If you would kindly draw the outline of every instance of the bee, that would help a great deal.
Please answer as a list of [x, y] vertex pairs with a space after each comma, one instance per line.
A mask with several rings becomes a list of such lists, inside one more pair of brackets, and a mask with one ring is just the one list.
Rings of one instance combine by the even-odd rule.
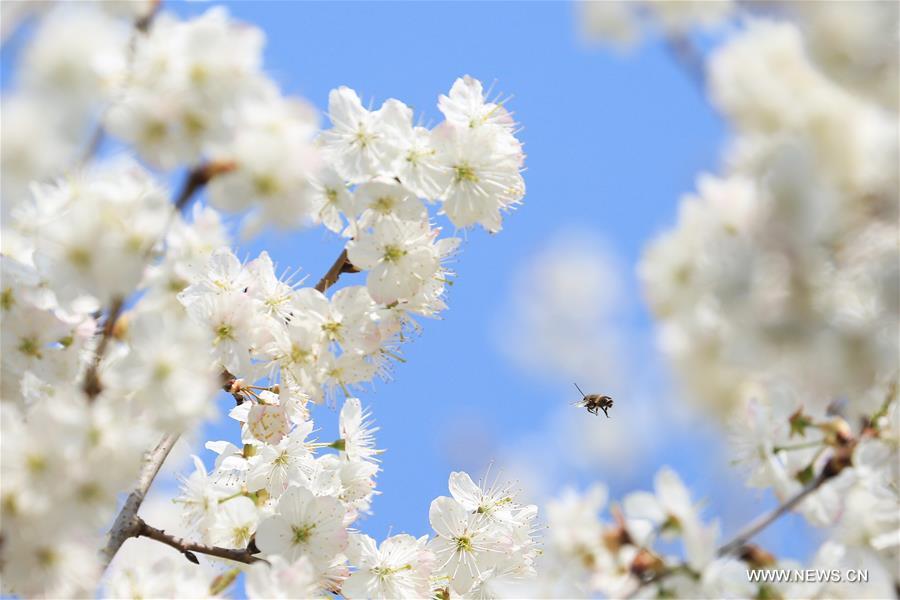
[[585, 395], [576, 382], [574, 385], [583, 396], [582, 400], [572, 403], [581, 407], [586, 407], [588, 412], [597, 415], [599, 410], [603, 411], [605, 415], [609, 418], [608, 410], [613, 407], [614, 401], [610, 396], [597, 394]]

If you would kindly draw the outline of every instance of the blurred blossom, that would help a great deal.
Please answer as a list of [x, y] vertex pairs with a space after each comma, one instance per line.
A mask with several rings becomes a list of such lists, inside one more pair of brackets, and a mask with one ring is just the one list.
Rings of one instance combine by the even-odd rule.
[[17, 75], [23, 88], [55, 100], [57, 109], [72, 115], [75, 121], [83, 116], [80, 112], [70, 112], [96, 107], [109, 97], [115, 77], [125, 68], [130, 25], [112, 17], [102, 10], [102, 3], [67, 6], [63, 3], [40, 20], [37, 29], [25, 49]]
[[734, 13], [735, 3], [731, 0], [584, 0], [577, 2], [579, 24], [583, 36], [589, 40], [608, 43], [619, 48], [627, 48], [639, 41], [644, 33], [656, 31], [666, 36], [679, 36], [695, 30], [711, 30], [723, 26]]
[[853, 398], [847, 410], [855, 417], [877, 408], [863, 399], [878, 394], [897, 372], [898, 287], [897, 162], [897, 116], [834, 83], [809, 60], [800, 30], [787, 22], [751, 21], [746, 30], [712, 55], [710, 66], [712, 90], [718, 105], [735, 121], [738, 131], [729, 151], [730, 172], [722, 177], [700, 176], [697, 194], [683, 198], [678, 227], [650, 245], [640, 269], [647, 297], [661, 322], [660, 343], [698, 400], [727, 413], [755, 377], [784, 376], [810, 390], [815, 403], [823, 407], [840, 396]]
[[502, 350], [519, 365], [530, 372], [557, 379], [578, 381], [585, 391], [591, 386], [618, 386], [622, 381], [623, 358], [627, 359], [628, 345], [621, 325], [626, 289], [618, 261], [610, 252], [602, 239], [585, 231], [575, 229], [558, 232], [515, 273], [509, 296], [509, 309], [497, 318], [496, 339]]
[[597, 1], [576, 2], [576, 8], [579, 12], [579, 24], [583, 38], [589, 41], [599, 40], [613, 44], [618, 47], [628, 47], [636, 42], [640, 33], [640, 29], [632, 10], [626, 2]]

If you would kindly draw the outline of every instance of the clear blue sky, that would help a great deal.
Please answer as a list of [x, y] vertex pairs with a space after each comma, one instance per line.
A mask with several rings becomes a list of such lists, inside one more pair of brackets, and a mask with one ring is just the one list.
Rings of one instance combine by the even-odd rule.
[[[379, 445], [386, 448], [372, 515], [359, 523], [362, 530], [378, 538], [403, 531], [419, 535], [428, 532], [428, 507], [432, 498], [445, 493], [449, 471], [468, 465], [454, 464], [446, 450], [446, 426], [460, 414], [475, 415], [488, 435], [513, 439], [540, 429], [557, 411], [571, 384], [534, 379], [503, 357], [493, 339], [497, 314], [502, 314], [513, 272], [555, 234], [576, 225], [606, 239], [627, 267], [629, 304], [624, 327], [639, 343], [648, 378], [659, 377], [658, 358], [652, 354], [652, 325], [633, 281], [634, 266], [646, 242], [674, 222], [680, 194], [692, 190], [698, 172], [715, 171], [727, 134], [726, 126], [658, 40], [650, 39], [626, 55], [580, 42], [572, 5], [558, 2], [337, 3], [240, 2], [227, 5], [232, 14], [263, 29], [268, 37], [265, 66], [286, 93], [303, 95], [324, 111], [329, 89], [346, 84], [377, 105], [390, 96], [404, 100], [429, 125], [441, 120], [435, 102], [457, 77], [468, 73], [512, 98], [510, 106], [523, 126], [520, 136], [525, 144], [527, 193], [523, 206], [505, 219], [503, 232], [492, 237], [479, 230], [469, 232], [456, 266], [458, 274], [443, 321], [424, 321], [424, 334], [403, 348], [407, 363], [395, 366], [393, 380], [359, 395], [380, 424]], [[672, 465], [696, 492], [709, 499], [708, 515], [728, 514], [731, 500], [710, 470], [710, 455], [720, 452], [713, 438], [700, 430], [675, 431], [654, 457], [635, 466], [635, 471], [612, 487], [613, 497], [638, 487], [648, 489], [658, 465]], [[315, 282], [341, 249], [341, 240], [321, 229], [254, 240], [238, 253], [250, 257], [266, 248], [281, 267], [300, 266]], [[790, 518], [765, 537], [775, 550], [803, 559], [807, 549], [798, 519]], [[332, 439], [337, 415], [324, 406], [313, 412], [323, 439]], [[212, 438], [236, 436], [233, 423], [226, 420], [209, 427]], [[172, 4], [165, 4], [185, 16], [207, 10], [209, 3]], [[761, 511], [772, 499], [745, 500], [740, 516]], [[604, 477], [604, 472], [580, 473], [576, 485]], [[727, 517], [723, 528], [726, 536], [739, 524]], [[654, 384], [659, 394], [674, 394], [666, 385]]]

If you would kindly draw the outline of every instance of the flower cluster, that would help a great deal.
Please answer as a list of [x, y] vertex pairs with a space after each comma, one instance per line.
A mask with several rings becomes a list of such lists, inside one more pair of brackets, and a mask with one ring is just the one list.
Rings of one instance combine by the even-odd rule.
[[[64, 6], [49, 12], [37, 22], [34, 34], [23, 48], [20, 63], [15, 70], [15, 90], [4, 90], [2, 105], [4, 124], [0, 137], [0, 165], [2, 169], [3, 219], [7, 218], [11, 209], [28, 198], [30, 184], [35, 181], [45, 181], [64, 173], [76, 163], [90, 133], [90, 127], [109, 100], [127, 62], [129, 26], [116, 16], [113, 2]], [[12, 4], [3, 6], [4, 27], [17, 21]], [[16, 5], [24, 13], [46, 8], [46, 3]], [[148, 9], [150, 1], [143, 0], [129, 3], [134, 10]]]
[[147, 34], [137, 38], [127, 65], [123, 69], [105, 122], [111, 132], [134, 146], [141, 156], [154, 163], [167, 168], [182, 164], [196, 164], [213, 143], [232, 140], [240, 109], [260, 95], [274, 93], [261, 71], [264, 36], [260, 30], [233, 22], [223, 8], [213, 8], [192, 21], [182, 21], [167, 14], [157, 16]]
[[[747, 484], [752, 487], [770, 487], [779, 499], [786, 500], [809, 489], [816, 490], [795, 508], [810, 524], [830, 530], [830, 539], [821, 547], [817, 560], [830, 556], [833, 563], [828, 568], [856, 568], [863, 565], [871, 571], [871, 596], [886, 595], [896, 577], [900, 520], [896, 510], [900, 477], [896, 467], [896, 455], [900, 429], [898, 388], [894, 384], [881, 401], [881, 406], [864, 419], [860, 428], [855, 428], [834, 412], [815, 408], [810, 398], [798, 398], [793, 387], [770, 383], [767, 389], [759, 389], [736, 415], [732, 433], [735, 462], [747, 473]], [[830, 589], [829, 593], [843, 596], [860, 593]]]
[[351, 534], [348, 554], [356, 568], [344, 583], [342, 593], [349, 598], [417, 598], [433, 596], [444, 597], [454, 596], [480, 598], [503, 597], [532, 580], [535, 574], [532, 566], [538, 550], [534, 523], [538, 507], [519, 504], [511, 490], [503, 486], [486, 487], [474, 483], [467, 473], [455, 472], [450, 475], [449, 486], [452, 497], [439, 497], [432, 502], [429, 516], [435, 535], [429, 540], [427, 536], [417, 539], [405, 534], [393, 536], [378, 545], [367, 535]]
[[438, 105], [446, 120], [430, 131], [413, 125], [412, 109], [397, 100], [388, 100], [376, 111], [366, 110], [355, 92], [347, 88], [334, 89], [329, 98], [329, 112], [333, 127], [322, 134], [323, 152], [338, 175], [353, 185], [379, 179], [404, 186], [383, 194], [384, 188], [369, 189], [357, 194], [349, 218], [354, 226], [351, 231], [376, 225], [388, 216], [415, 221], [424, 213], [415, 196], [442, 203], [442, 210], [456, 227], [462, 228], [477, 224], [492, 232], [501, 230], [501, 211], [518, 203], [524, 194], [524, 183], [520, 173], [524, 159], [521, 144], [515, 137], [516, 124], [504, 105], [488, 100], [480, 82], [468, 76], [455, 81], [449, 95], [441, 96]]
[[[303, 415], [289, 409], [284, 396], [233, 381], [230, 390], [242, 400], [230, 415], [242, 424], [242, 448], [225, 441], [207, 443], [219, 456], [211, 473], [195, 456], [196, 470], [182, 482], [182, 493], [175, 501], [183, 506], [185, 518], [204, 542], [223, 548], [250, 549], [268, 561], [252, 564], [248, 571], [247, 594], [252, 598], [310, 597], [331, 592], [350, 598], [418, 598], [451, 593], [477, 597], [494, 597], [535, 575], [532, 566], [537, 551], [534, 522], [537, 508], [520, 505], [507, 487], [481, 488], [465, 473], [450, 474], [451, 497], [441, 497], [433, 501], [429, 516], [436, 535], [432, 539], [401, 534], [390, 537], [381, 543], [351, 528], [361, 511], [367, 510], [375, 489], [374, 477], [379, 470], [374, 443], [375, 429], [357, 398], [346, 399], [340, 414], [340, 438], [328, 444], [308, 439], [314, 424]], [[147, 587], [131, 593], [142, 596], [153, 588]]]
[[[232, 393], [242, 401], [229, 414], [241, 424], [241, 447], [226, 441], [207, 442], [207, 446], [219, 455], [211, 472], [195, 457], [196, 470], [182, 482], [182, 493], [175, 501], [182, 505], [185, 520], [205, 543], [222, 548], [245, 549], [251, 544], [267, 559], [276, 559], [266, 575], [258, 574], [260, 591], [281, 585], [285, 597], [296, 597], [307, 584], [322, 590], [338, 590], [342, 580], [347, 577], [346, 552], [348, 545], [348, 528], [369, 505], [375, 489], [374, 478], [379, 469], [374, 446], [374, 428], [357, 398], [347, 399], [340, 413], [340, 438], [331, 443], [320, 443], [309, 439], [314, 423], [291, 402], [288, 395], [245, 385], [236, 380], [231, 385]], [[292, 566], [300, 561], [311, 569], [311, 578], [297, 577], [281, 582], [279, 561]], [[323, 448], [337, 451], [317, 455]]]
[[[840, 527], [835, 538], [824, 543], [808, 565], [812, 569], [867, 569], [868, 581], [848, 583], [835, 580], [801, 582], [761, 577], [755, 581], [746, 576], [749, 571], [802, 568], [793, 560], [781, 560], [764, 549], [740, 537], [741, 544], [721, 544], [718, 522], [703, 522], [700, 505], [692, 500], [689, 490], [674, 472], [665, 468], [656, 473], [654, 492], [634, 492], [609, 508], [611, 520], [600, 519], [607, 502], [607, 491], [600, 483], [580, 495], [571, 489], [546, 505], [549, 532], [544, 553], [537, 563], [539, 579], [531, 585], [555, 597], [582, 597], [598, 592], [610, 597], [741, 598], [889, 597], [893, 592], [893, 566], [896, 555], [874, 552], [859, 543], [860, 535], [871, 535], [882, 550], [888, 550], [897, 537], [896, 502], [885, 496], [885, 484], [870, 475], [841, 477], [856, 481], [849, 488], [858, 517], [865, 520]], [[867, 461], [883, 461], [884, 447], [879, 450], [870, 447], [862, 452], [873, 454]], [[670, 543], [679, 539], [682, 553], [673, 555]], [[807, 499], [804, 510], [816, 510], [819, 504]]]
[[[609, 510], [614, 518], [611, 522], [599, 520], [599, 513], [607, 504], [607, 490], [599, 483], [581, 495], [570, 489], [546, 507], [550, 534], [546, 542], [546, 552], [539, 564], [544, 586], [558, 588], [557, 594], [580, 596], [595, 591], [611, 597], [621, 597], [634, 593], [647, 581], [666, 573], [665, 588], [679, 597], [717, 597], [726, 592], [715, 587], [721, 583], [716, 575], [728, 559], [717, 559], [714, 552], [719, 532], [718, 523], [703, 523], [698, 506], [681, 480], [673, 471], [665, 468], [656, 475], [654, 492], [635, 492], [626, 496], [621, 505], [615, 505]], [[667, 557], [654, 549], [659, 542], [680, 539], [684, 550], [683, 563], [674, 557]]]
[[[648, 580], [646, 564], [631, 556], [626, 564], [628, 576], [657, 585], [657, 592], [692, 597], [707, 595], [803, 597], [889, 596], [898, 579], [898, 474], [896, 469], [898, 384], [898, 262], [897, 96], [896, 7], [854, 5], [842, 10], [823, 4], [774, 3], [775, 13], [787, 19], [748, 18], [740, 32], [712, 52], [705, 73], [713, 101], [732, 123], [736, 134], [727, 151], [725, 174], [699, 176], [696, 192], [682, 199], [677, 226], [651, 243], [639, 268], [647, 299], [658, 320], [660, 346], [675, 367], [687, 397], [731, 421], [733, 452], [751, 487], [770, 488], [812, 525], [829, 529], [830, 536], [812, 562], [816, 568], [869, 568], [869, 587], [844, 588], [832, 582], [818, 586], [776, 588], [716, 588], [730, 565], [721, 562], [730, 555], [753, 569], [783, 567], [772, 555], [747, 543], [719, 547], [719, 559], [702, 566], [694, 550], [713, 547], [714, 539], [701, 542], [676, 514], [686, 547], [681, 564], [653, 555]], [[687, 30], [666, 30], [680, 60], [692, 42]], [[636, 504], [631, 496], [624, 502], [627, 539], [642, 543], [628, 520]], [[615, 567], [592, 567], [591, 582], [615, 572]], [[686, 572], [701, 589], [675, 586]], [[749, 585], [745, 576], [733, 575], [726, 580]], [[675, 500], [684, 494], [671, 488], [666, 494]]]
[[[26, 595], [40, 594], [79, 595], [91, 590], [99, 573], [97, 531], [111, 520], [119, 492], [130, 484], [139, 468], [141, 455], [160, 430], [184, 432], [209, 413], [215, 378], [204, 355], [210, 339], [187, 320], [184, 311], [160, 311], [158, 299], [166, 295], [169, 281], [160, 277], [142, 277], [153, 260], [176, 270], [207, 255], [206, 244], [225, 238], [218, 221], [196, 210], [197, 221], [207, 229], [195, 228], [173, 213], [167, 194], [144, 169], [129, 161], [114, 161], [45, 185], [34, 185], [33, 197], [12, 210], [16, 251], [2, 256], [2, 419], [3, 541], [4, 584], [12, 591]], [[125, 312], [123, 303], [138, 289], [142, 294]], [[105, 320], [97, 317], [101, 308], [110, 307]]]
[[538, 549], [534, 535], [537, 506], [519, 504], [509, 487], [494, 485], [487, 489], [474, 483], [467, 473], [455, 472], [450, 475], [450, 497], [439, 497], [432, 502], [429, 517], [436, 536], [428, 546], [435, 555], [438, 578], [447, 582], [448, 596], [451, 592], [479, 597], [504, 597], [521, 580], [535, 575], [533, 565]]
[[807, 50], [799, 27], [786, 22], [752, 21], [743, 33], [711, 56], [709, 71], [713, 98], [738, 129], [729, 151], [727, 175], [700, 177], [697, 193], [683, 199], [678, 226], [651, 245], [640, 269], [648, 298], [661, 323], [661, 344], [697, 397], [712, 406], [727, 410], [745, 394], [742, 383], [772, 377], [791, 379], [822, 408], [839, 397], [853, 398], [846, 412], [851, 421], [873, 414], [897, 373], [896, 334], [900, 304], [897, 283], [900, 273], [896, 259], [898, 223], [896, 160], [900, 149], [894, 132], [898, 125], [896, 110], [832, 79]]
[[736, 3], [731, 0], [681, 0], [674, 2], [666, 0], [634, 0], [630, 1], [593, 1], [580, 3], [581, 25], [584, 36], [591, 40], [597, 40], [613, 44], [620, 47], [630, 46], [639, 40], [643, 29], [656, 30], [667, 36], [674, 38], [695, 29], [713, 29], [723, 24], [734, 14]]
[[[357, 94], [345, 86], [332, 91], [328, 109], [332, 127], [321, 131], [317, 111], [301, 99], [284, 97], [262, 68], [263, 33], [214, 8], [193, 19], [181, 20], [150, 1], [34, 9], [36, 28], [24, 47], [15, 92], [4, 97], [2, 276], [2, 471], [0, 557], [4, 594], [82, 598], [93, 593], [106, 566], [127, 538], [143, 536], [174, 545], [182, 544], [136, 516], [142, 499], [174, 442], [214, 414], [212, 399], [222, 387], [239, 402], [229, 415], [240, 424], [239, 443], [208, 442], [219, 457], [211, 471], [198, 459], [177, 500], [208, 555], [244, 558], [250, 597], [304, 597], [342, 590], [349, 597], [421, 597], [451, 585], [457, 593], [530, 574], [534, 510], [521, 507], [504, 490], [496, 516], [462, 502], [481, 538], [461, 552], [465, 571], [437, 563], [436, 541], [399, 534], [379, 544], [350, 527], [371, 505], [379, 466], [370, 417], [350, 391], [385, 374], [419, 316], [434, 316], [446, 309], [447, 262], [460, 244], [456, 237], [441, 237], [435, 219], [444, 214], [457, 229], [479, 224], [492, 233], [501, 229], [502, 213], [522, 200], [524, 156], [511, 115], [470, 77], [459, 78], [437, 104], [446, 119], [433, 129], [414, 126], [412, 109], [392, 98], [376, 111], [365, 110]], [[344, 247], [332, 269], [313, 287], [293, 275], [279, 274], [267, 252], [243, 264], [231, 249], [230, 231], [216, 209], [193, 202], [204, 188], [213, 207], [244, 215], [243, 234], [253, 236], [269, 225], [290, 229], [322, 223]], [[116, 565], [104, 589], [114, 597], [213, 596], [223, 594], [238, 576], [235, 570], [210, 578], [168, 559], [159, 563]], [[338, 438], [329, 444], [312, 441], [311, 404], [343, 395]], [[342, 274], [366, 271], [365, 285], [349, 285], [325, 295]], [[173, 194], [160, 181], [178, 177], [185, 183]], [[114, 521], [118, 496], [130, 488], [134, 490]]]

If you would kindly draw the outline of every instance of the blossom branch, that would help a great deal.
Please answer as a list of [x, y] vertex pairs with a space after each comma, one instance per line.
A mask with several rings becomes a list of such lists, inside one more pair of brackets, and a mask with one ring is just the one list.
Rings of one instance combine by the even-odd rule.
[[98, 375], [100, 364], [104, 356], [110, 340], [112, 338], [116, 322], [121, 314], [125, 302], [120, 298], [116, 298], [112, 302], [108, 311], [105, 323], [93, 359], [86, 372], [83, 383], [83, 390], [91, 401], [102, 392], [102, 385]]
[[114, 522], [109, 534], [109, 540], [103, 552], [104, 558], [103, 565], [107, 567], [124, 542], [129, 538], [139, 535], [141, 520], [136, 516], [149, 489], [164, 462], [181, 435], [173, 433], [166, 433], [155, 448], [145, 457], [144, 464], [136, 486], [129, 495]]
[[[115, 298], [112, 303], [108, 312], [106, 322], [92, 362], [86, 373], [83, 384], [83, 390], [91, 400], [102, 392], [102, 385], [99, 379], [99, 367], [113, 332], [115, 324], [121, 314], [125, 301], [121, 298]], [[190, 203], [196, 193], [206, 185], [213, 177], [230, 171], [236, 168], [235, 162], [227, 161], [218, 161], [200, 165], [192, 169], [188, 174], [181, 189], [174, 200], [175, 212], [183, 211]], [[160, 237], [164, 240], [171, 223], [171, 218], [164, 232]]]
[[315, 286], [315, 289], [323, 293], [329, 288], [337, 282], [342, 273], [354, 273], [360, 271], [349, 261], [346, 248], [344, 248], [341, 253], [326, 273]]
[[761, 516], [749, 524], [742, 530], [729, 542], [720, 547], [717, 551], [717, 556], [725, 556], [745, 547], [748, 541], [784, 514], [794, 509], [806, 498], [821, 487], [825, 482], [835, 477], [851, 464], [852, 454], [857, 444], [857, 440], [851, 437], [836, 439], [837, 446], [818, 476], [793, 496], [767, 514]]
[[[110, 529], [108, 542], [103, 552], [105, 570], [127, 538], [141, 536], [142, 527], [151, 529], [137, 515], [147, 493], [161, 467], [179, 438], [179, 434], [169, 433], [164, 436], [153, 450], [147, 455], [136, 487], [132, 490]], [[331, 267], [314, 288], [323, 293], [337, 281], [341, 273], [358, 271], [347, 259], [347, 252], [345, 248]], [[193, 169], [176, 201], [176, 206], [181, 202], [186, 203], [195, 192], [208, 182], [211, 175], [208, 165]], [[238, 403], [243, 400], [237, 390], [232, 390], [235, 377], [226, 371], [222, 373], [223, 390], [230, 392]], [[199, 175], [192, 174], [207, 170], [207, 176], [204, 182]], [[112, 326], [107, 324], [111, 336]], [[194, 549], [198, 552], [211, 554], [198, 549]], [[105, 347], [105, 343], [101, 339], [101, 345]], [[161, 539], [165, 544], [170, 542]]]
[[[829, 480], [837, 476], [842, 470], [850, 465], [850, 458], [856, 444], [855, 440], [849, 440], [836, 449], [834, 454], [828, 461], [819, 475], [802, 489], [770, 512], [760, 516], [745, 527], [732, 539], [717, 549], [716, 556], [721, 557], [738, 552], [743, 554], [756, 548], [748, 546], [750, 540], [782, 516], [796, 507]], [[682, 569], [684, 565], [678, 565], [674, 567], [653, 569], [653, 574], [642, 581], [626, 598], [633, 598], [646, 586], [659, 582]], [[636, 570], [632, 564], [632, 571]]]
[[236, 163], [229, 161], [215, 161], [208, 163], [199, 165], [188, 172], [181, 189], [174, 202], [176, 211], [179, 212], [184, 211], [190, 204], [196, 193], [205, 186], [214, 177], [221, 174], [226, 173], [236, 168]]
[[152, 527], [138, 517], [136, 521], [136, 531], [133, 537], [148, 537], [178, 550], [192, 563], [200, 564], [194, 553], [203, 554], [249, 564], [256, 562], [266, 562], [262, 559], [255, 556], [247, 549], [233, 549], [204, 545], [169, 534], [162, 530]]
[[796, 507], [806, 498], [821, 487], [831, 476], [826, 469], [812, 482], [786, 501], [778, 506], [767, 514], [762, 515], [750, 523], [743, 529], [730, 541], [720, 547], [717, 551], [717, 556], [722, 557], [740, 550], [755, 536], [783, 515]]

